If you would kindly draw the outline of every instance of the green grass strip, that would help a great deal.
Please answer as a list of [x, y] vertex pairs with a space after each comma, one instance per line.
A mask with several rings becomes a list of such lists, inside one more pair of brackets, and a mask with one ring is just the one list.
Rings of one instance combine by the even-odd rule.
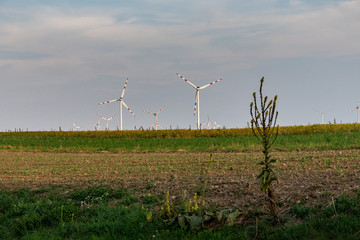
[[[257, 139], [252, 136], [231, 136], [184, 138], [131, 138], [127, 139], [117, 138], [107, 138], [101, 137], [97, 138], [89, 137], [76, 137], [40, 136], [28, 134], [30, 135], [4, 135], [0, 137], [0, 149], [35, 151], [108, 151], [112, 152], [123, 151], [129, 151], [127, 152], [138, 151], [154, 152], [163, 151], [199, 151], [203, 152], [212, 151], [239, 151], [260, 150], [260, 145]], [[332, 149], [348, 149], [360, 147], [360, 132], [350, 132], [346, 133], [340, 132], [338, 133], [324, 133], [304, 135], [280, 135], [273, 147], [279, 150], [292, 150], [311, 149], [315, 150]]]
[[360, 196], [341, 196], [330, 205], [325, 206], [309, 207], [298, 205], [294, 206], [291, 211], [282, 217], [286, 219], [299, 218], [299, 224], [287, 224], [283, 226], [272, 226], [267, 217], [265, 216], [256, 220], [248, 216], [250, 221], [245, 225], [224, 226], [214, 230], [203, 228], [197, 231], [192, 231], [188, 229], [183, 229], [176, 225], [169, 225], [154, 217], [153, 222], [148, 222], [146, 218], [146, 212], [142, 207], [141, 200], [132, 196], [125, 188], [115, 189], [105, 186], [96, 186], [85, 189], [71, 189], [64, 194], [64, 190], [59, 186], [51, 188], [33, 191], [26, 189], [14, 191], [0, 191], [0, 239], [360, 239]]

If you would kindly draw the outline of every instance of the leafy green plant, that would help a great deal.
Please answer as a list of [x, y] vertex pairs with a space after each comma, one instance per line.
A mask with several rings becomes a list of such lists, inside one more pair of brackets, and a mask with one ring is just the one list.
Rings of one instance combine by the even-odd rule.
[[297, 204], [291, 207], [291, 213], [295, 214], [296, 217], [299, 218], [303, 219], [310, 215], [312, 211], [312, 208], [310, 207], [304, 206], [300, 204]]
[[149, 193], [147, 194], [143, 197], [143, 203], [146, 204], [156, 203], [157, 201], [157, 200], [156, 196], [153, 195]]
[[253, 93], [253, 97], [254, 101], [250, 104], [251, 126], [252, 131], [255, 137], [261, 142], [262, 146], [262, 151], [264, 155], [264, 159], [257, 163], [262, 166], [260, 174], [256, 177], [260, 180], [260, 187], [263, 192], [268, 195], [269, 207], [270, 211], [276, 223], [280, 224], [281, 220], [277, 208], [277, 204], [273, 187], [272, 185], [273, 181], [278, 181], [277, 175], [275, 172], [275, 168], [274, 164], [277, 160], [270, 156], [271, 147], [277, 139], [279, 128], [279, 126], [276, 127], [276, 123], [278, 115], [278, 111], [275, 110], [276, 108], [277, 95], [275, 95], [274, 99], [269, 101], [267, 96], [263, 97], [263, 88], [264, 76], [260, 81], [260, 91], [259, 89], [260, 97], [260, 103], [257, 99], [256, 92]]

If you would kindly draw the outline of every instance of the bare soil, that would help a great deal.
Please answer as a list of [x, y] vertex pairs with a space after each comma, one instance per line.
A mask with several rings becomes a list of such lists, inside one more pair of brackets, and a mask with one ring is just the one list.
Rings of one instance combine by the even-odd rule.
[[[85, 188], [89, 186], [100, 184], [110, 185], [114, 188], [125, 187], [141, 197], [147, 194], [158, 195], [169, 191], [173, 201], [182, 197], [185, 190], [191, 194], [196, 192], [203, 193], [201, 197], [211, 206], [219, 209], [228, 208], [252, 208], [261, 209], [266, 208], [264, 200], [265, 196], [261, 191], [256, 177], [260, 171], [260, 166], [256, 164], [262, 157], [261, 153], [253, 152], [213, 152], [213, 159], [209, 164], [209, 153], [165, 152], [150, 153], [146, 152], [127, 153], [82, 153], [30, 152], [0, 151], [0, 189], [7, 190], [23, 188], [36, 189], [61, 185], [66, 185], [72, 188]], [[300, 151], [275, 151], [272, 155], [279, 160], [276, 166], [280, 181], [274, 185], [278, 202], [283, 206], [279, 210], [283, 212], [288, 211], [289, 207], [297, 203], [309, 204], [328, 203], [341, 194], [352, 194], [360, 192], [360, 149], [350, 150]]]

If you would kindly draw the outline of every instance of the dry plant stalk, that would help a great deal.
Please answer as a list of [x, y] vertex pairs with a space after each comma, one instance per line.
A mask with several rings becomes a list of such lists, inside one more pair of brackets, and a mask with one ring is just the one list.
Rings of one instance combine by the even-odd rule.
[[261, 142], [263, 149], [264, 159], [257, 164], [262, 165], [261, 172], [257, 177], [260, 181], [260, 187], [263, 192], [268, 195], [269, 207], [270, 211], [274, 219], [277, 224], [281, 224], [281, 220], [277, 208], [277, 203], [274, 190], [272, 184], [273, 181], [278, 181], [278, 178], [274, 170], [275, 168], [274, 164], [277, 160], [270, 156], [271, 147], [277, 139], [279, 127], [276, 124], [278, 113], [275, 109], [276, 109], [277, 94], [273, 100], [268, 101], [268, 96], [263, 97], [262, 87], [263, 89], [264, 76], [260, 82], [260, 102], [257, 101], [256, 92], [253, 93], [254, 101], [250, 104], [251, 126], [252, 131], [255, 137]]

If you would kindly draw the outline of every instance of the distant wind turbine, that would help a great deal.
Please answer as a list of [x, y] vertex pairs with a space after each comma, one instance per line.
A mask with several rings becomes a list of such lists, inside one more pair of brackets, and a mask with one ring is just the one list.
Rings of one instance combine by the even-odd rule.
[[359, 113], [360, 109], [359, 102], [359, 95], [357, 98], [357, 106], [353, 109], [348, 112], [348, 114], [352, 113], [353, 111], [357, 110], [357, 123], [359, 123]]
[[128, 80], [127, 78], [126, 81], [120, 98], [118, 99], [116, 99], [100, 103], [99, 103], [100, 105], [113, 102], [119, 101], [120, 103], [120, 130], [124, 129], [122, 127], [122, 106], [124, 105], [131, 114], [135, 117], [135, 115], [125, 103], [124, 104], [123, 98], [126, 87]]
[[109, 130], [108, 123], [108, 122], [114, 118], [115, 116], [115, 115], [109, 118], [106, 118], [100, 115], [99, 116], [100, 118], [106, 121], [106, 130]]
[[213, 128], [212, 125], [213, 123], [210, 121], [209, 116], [208, 114], [207, 118], [208, 116], [208, 122], [204, 123], [201, 123], [201, 126], [206, 126], [206, 129], [212, 129]]
[[99, 114], [98, 122], [95, 124], [88, 125], [91, 127], [95, 127], [95, 130], [101, 130], [102, 129], [100, 125], [101, 118]]
[[73, 126], [73, 131], [76, 131], [76, 129], [80, 129], [81, 127], [76, 125], [74, 122], [72, 122]]
[[[177, 73], [176, 73], [177, 75], [188, 83], [193, 87], [196, 89], [195, 100], [194, 114], [195, 118], [197, 118], [197, 129], [200, 129], [200, 110], [199, 95], [199, 91], [213, 84], [222, 80], [221, 78], [215, 81], [201, 87], [197, 86], [196, 86], [185, 78]], [[197, 117], [196, 115], [196, 109], [197, 111]]]
[[157, 130], [159, 126], [161, 128], [159, 124], [158, 123], [158, 116], [159, 112], [163, 110], [165, 107], [164, 105], [163, 107], [159, 109], [159, 111], [155, 113], [148, 111], [144, 110], [144, 112], [150, 114], [154, 115], [154, 118], [155, 122], [153, 126], [155, 126], [155, 130]]
[[313, 108], [315, 111], [321, 114], [321, 124], [324, 124], [324, 113], [326, 112], [322, 112], [314, 108]]
[[213, 125], [214, 123], [214, 129], [218, 129], [224, 126], [217, 124], [214, 120]]

